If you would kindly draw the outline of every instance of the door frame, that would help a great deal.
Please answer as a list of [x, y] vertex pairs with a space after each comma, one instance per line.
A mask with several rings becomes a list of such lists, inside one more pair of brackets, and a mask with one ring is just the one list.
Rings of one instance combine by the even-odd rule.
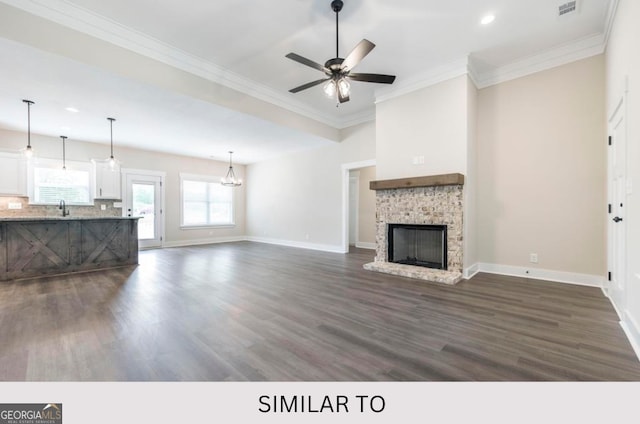
[[349, 207], [350, 175], [350, 171], [372, 166], [376, 166], [376, 160], [374, 159], [357, 162], [347, 163], [341, 165], [342, 179], [342, 253], [349, 253]]
[[[122, 217], [126, 216], [126, 208], [127, 210], [129, 200], [127, 195], [128, 191], [127, 184], [128, 176], [133, 175], [137, 175], [157, 178], [158, 176], [160, 179], [160, 191], [161, 199], [160, 206], [161, 210], [160, 217], [160, 246], [152, 248], [163, 248], [166, 241], [166, 201], [165, 188], [166, 172], [161, 171], [126, 168], [121, 168], [121, 187], [123, 200]], [[141, 248], [139, 249], [143, 250], [146, 248]]]

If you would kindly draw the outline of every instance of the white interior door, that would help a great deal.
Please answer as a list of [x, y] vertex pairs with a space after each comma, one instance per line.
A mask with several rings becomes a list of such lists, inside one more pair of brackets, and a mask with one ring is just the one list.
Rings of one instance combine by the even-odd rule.
[[626, 222], [625, 218], [627, 170], [626, 166], [626, 121], [624, 100], [622, 100], [612, 117], [609, 124], [610, 130], [610, 143], [608, 153], [608, 186], [609, 208], [607, 229], [608, 233], [608, 261], [609, 271], [608, 294], [621, 314], [626, 308], [626, 290], [625, 286], [626, 270]]
[[126, 216], [140, 217], [138, 224], [138, 236], [140, 248], [149, 248], [162, 247], [164, 222], [163, 215], [162, 186], [162, 176], [126, 173], [125, 182], [125, 197], [124, 212]]

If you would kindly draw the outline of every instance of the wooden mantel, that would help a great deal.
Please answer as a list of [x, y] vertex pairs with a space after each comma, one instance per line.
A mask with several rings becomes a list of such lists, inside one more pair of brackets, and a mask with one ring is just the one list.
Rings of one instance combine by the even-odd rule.
[[464, 185], [464, 175], [457, 173], [452, 174], [447, 174], [428, 176], [416, 177], [400, 179], [373, 181], [370, 182], [370, 190], [380, 190], [406, 188], [425, 187], [455, 185]]

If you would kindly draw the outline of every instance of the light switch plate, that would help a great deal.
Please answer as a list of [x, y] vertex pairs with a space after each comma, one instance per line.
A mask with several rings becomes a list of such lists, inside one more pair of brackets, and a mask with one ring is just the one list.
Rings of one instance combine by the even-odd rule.
[[101, 210], [104, 211], [106, 210], [106, 205], [104, 204], [101, 205]]

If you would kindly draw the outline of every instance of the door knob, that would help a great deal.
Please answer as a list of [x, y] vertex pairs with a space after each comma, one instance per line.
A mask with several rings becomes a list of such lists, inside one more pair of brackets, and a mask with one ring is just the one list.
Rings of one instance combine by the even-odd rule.
[[622, 219], [624, 218], [616, 217], [612, 219], [614, 220], [613, 221], [617, 223], [624, 220]]

